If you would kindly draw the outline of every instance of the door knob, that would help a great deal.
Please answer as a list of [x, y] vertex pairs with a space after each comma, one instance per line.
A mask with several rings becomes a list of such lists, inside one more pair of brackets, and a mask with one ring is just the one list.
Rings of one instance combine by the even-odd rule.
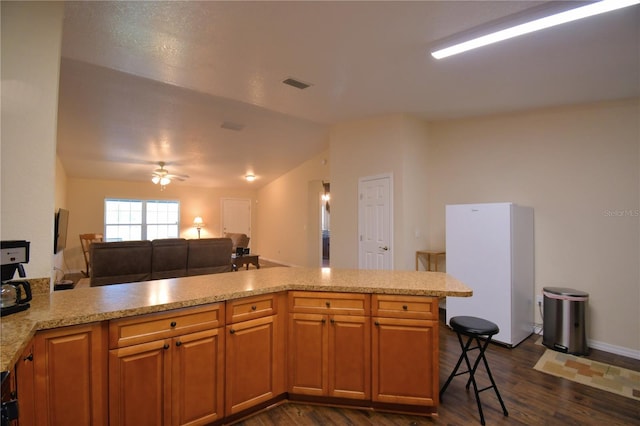
[[381, 249], [385, 251], [388, 251], [389, 247], [388, 249], [388, 246], [383, 246], [385, 247], [379, 247], [379, 249]]

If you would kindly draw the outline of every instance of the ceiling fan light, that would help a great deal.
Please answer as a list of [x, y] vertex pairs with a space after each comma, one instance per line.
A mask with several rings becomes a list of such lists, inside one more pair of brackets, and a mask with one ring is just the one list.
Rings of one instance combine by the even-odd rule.
[[158, 184], [160, 182], [160, 178], [157, 176], [153, 176], [151, 180], [154, 184]]
[[162, 177], [161, 179], [160, 177], [160, 184], [163, 186], [167, 185], [172, 182], [171, 181], [170, 179], [166, 177]]

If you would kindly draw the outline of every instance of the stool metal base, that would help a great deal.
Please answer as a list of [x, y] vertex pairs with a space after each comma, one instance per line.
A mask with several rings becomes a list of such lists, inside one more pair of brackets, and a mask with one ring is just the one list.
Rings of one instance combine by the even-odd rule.
[[[493, 388], [503, 410], [504, 416], [508, 416], [508, 412], [502, 399], [494, 380], [485, 356], [485, 352], [491, 340], [492, 335], [488, 335], [483, 345], [478, 334], [466, 334], [468, 338], [465, 344], [463, 341], [462, 336], [463, 333], [456, 331], [459, 343], [462, 350], [462, 353], [454, 369], [441, 389], [439, 394], [441, 401], [444, 393], [454, 377], [460, 375], [469, 373], [469, 378], [466, 385], [466, 389], [469, 389], [470, 384], [473, 384], [474, 392], [479, 412], [481, 424], [485, 426], [485, 422], [479, 393]], [[475, 378], [475, 373], [482, 359], [485, 366], [491, 385], [481, 389], [478, 388]], [[473, 350], [479, 350], [479, 354], [472, 367], [469, 359], [467, 353]], [[464, 360], [467, 366], [467, 370], [459, 373], [458, 370], [463, 360]], [[471, 343], [475, 340], [476, 346], [471, 347]]]

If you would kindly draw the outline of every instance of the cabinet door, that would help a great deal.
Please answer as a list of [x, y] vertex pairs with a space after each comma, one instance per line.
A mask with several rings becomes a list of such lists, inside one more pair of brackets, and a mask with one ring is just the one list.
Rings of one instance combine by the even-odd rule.
[[303, 395], [326, 395], [328, 391], [327, 377], [328, 373], [328, 329], [326, 315], [316, 314], [294, 313], [289, 315], [289, 352], [288, 375], [288, 388], [291, 393]]
[[281, 370], [283, 354], [278, 352], [282, 345], [278, 343], [281, 339], [277, 319], [278, 315], [273, 315], [226, 326], [226, 400], [225, 407], [226, 415], [234, 414], [263, 402], [270, 400], [280, 393], [282, 387]]
[[329, 359], [328, 396], [356, 399], [369, 399], [371, 394], [371, 328], [367, 317], [361, 316], [354, 316], [337, 315], [330, 316], [328, 350]]
[[35, 339], [34, 356], [35, 386], [35, 416], [37, 425], [106, 425], [106, 389], [106, 373], [107, 335], [101, 323], [61, 328], [36, 333]]
[[430, 406], [438, 406], [438, 325], [436, 321], [373, 317], [374, 324], [372, 334], [372, 375], [373, 401], [391, 403]]
[[170, 399], [171, 393], [171, 338], [155, 341], [109, 351], [109, 420], [111, 425], [126, 425], [130, 426], [145, 425], [164, 425], [170, 423], [171, 415]]
[[35, 344], [32, 339], [16, 364], [15, 369], [17, 391], [17, 395], [19, 402], [19, 426], [36, 426], [35, 413], [35, 400], [36, 398], [34, 384], [35, 386], [34, 358]]
[[172, 343], [174, 352], [172, 363], [172, 405], [173, 425], [193, 425], [208, 424], [223, 417], [224, 389], [224, 329], [218, 328], [174, 338]]

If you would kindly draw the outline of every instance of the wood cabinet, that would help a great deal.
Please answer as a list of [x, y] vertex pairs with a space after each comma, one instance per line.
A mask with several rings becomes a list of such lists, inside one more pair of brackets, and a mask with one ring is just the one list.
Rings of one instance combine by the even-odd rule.
[[35, 339], [32, 339], [22, 353], [14, 368], [14, 376], [16, 388], [16, 395], [19, 399], [19, 426], [31, 426], [36, 424], [35, 421], [35, 372], [34, 363]]
[[110, 425], [136, 425], [143, 424], [166, 425], [197, 425], [210, 423], [223, 417], [224, 373], [224, 338], [223, 333], [224, 303], [111, 321], [109, 333], [112, 348], [109, 352], [109, 405]]
[[80, 424], [87, 425], [197, 425], [233, 421], [289, 395], [290, 399], [353, 405], [400, 411], [436, 413], [438, 404], [438, 299], [434, 297], [303, 291], [290, 291], [254, 296], [217, 303], [89, 324], [39, 331], [24, 351], [14, 370], [21, 414], [19, 426]]
[[286, 304], [285, 294], [271, 294], [234, 300], [227, 302], [226, 351], [226, 400], [225, 407], [227, 415], [235, 414], [271, 400], [285, 392], [284, 367], [284, 324], [278, 313]]
[[23, 353], [15, 368], [20, 414], [19, 422], [20, 426], [41, 425], [106, 425], [107, 421], [107, 349], [106, 330], [104, 322], [65, 327], [43, 331], [39, 331]]
[[374, 295], [372, 299], [372, 319], [373, 325], [372, 338], [373, 402], [415, 405], [437, 407], [439, 386], [438, 315], [438, 298], [432, 297], [382, 295]]
[[289, 334], [288, 389], [291, 394], [357, 399], [365, 400], [370, 398], [371, 363], [370, 353], [371, 331], [369, 319], [370, 300], [368, 295], [359, 294], [326, 293], [314, 292], [289, 292]]

